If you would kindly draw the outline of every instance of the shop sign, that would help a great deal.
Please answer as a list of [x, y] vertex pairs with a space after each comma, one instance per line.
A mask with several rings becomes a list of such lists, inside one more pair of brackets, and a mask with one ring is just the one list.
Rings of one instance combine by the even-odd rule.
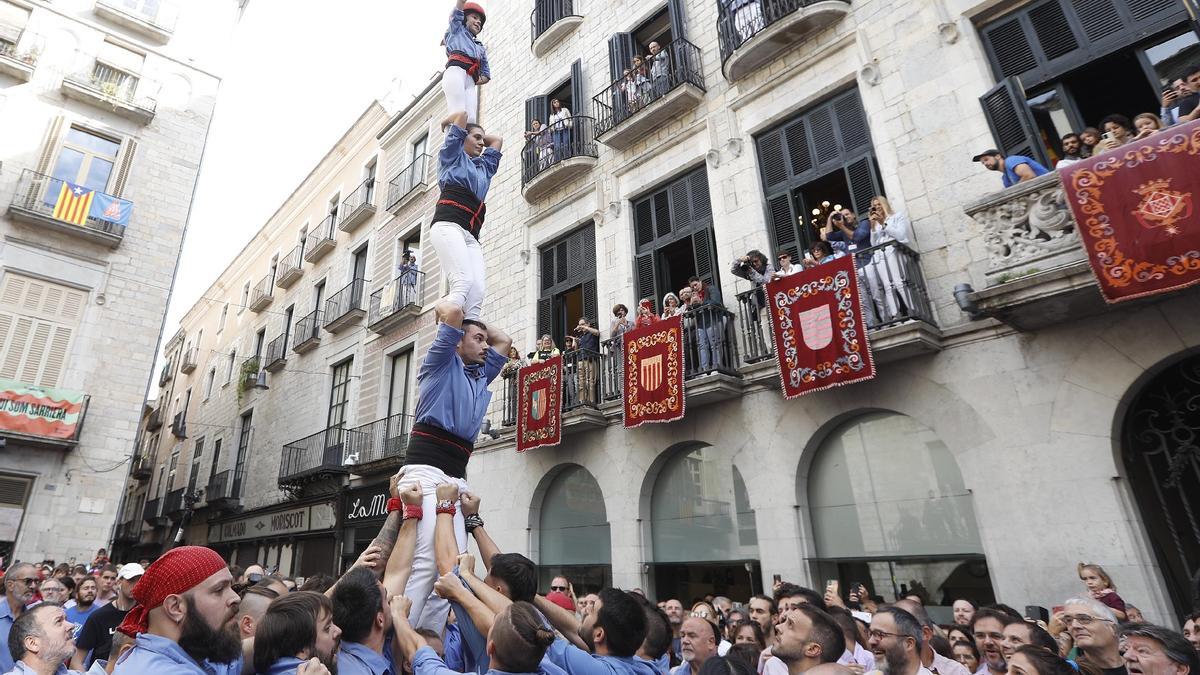
[[210, 525], [208, 539], [209, 543], [233, 541], [258, 538], [264, 539], [285, 535], [333, 528], [333, 503], [323, 503], [314, 505], [255, 515], [227, 522]]
[[389, 498], [389, 486], [386, 482], [352, 491], [345, 495], [343, 525], [352, 525], [386, 518], [386, 504]]

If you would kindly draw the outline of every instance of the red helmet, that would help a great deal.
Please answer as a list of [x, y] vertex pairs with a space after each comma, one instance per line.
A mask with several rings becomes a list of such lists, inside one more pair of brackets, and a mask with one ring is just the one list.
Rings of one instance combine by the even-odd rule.
[[486, 14], [481, 5], [475, 2], [465, 2], [462, 10], [464, 13], [471, 12], [475, 12], [480, 16], [481, 24], [486, 23]]

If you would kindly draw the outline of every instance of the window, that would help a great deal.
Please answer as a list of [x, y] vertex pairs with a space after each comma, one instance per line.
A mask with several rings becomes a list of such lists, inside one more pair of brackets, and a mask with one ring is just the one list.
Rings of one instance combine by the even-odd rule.
[[237, 356], [237, 350], [235, 348], [230, 351], [228, 360], [226, 376], [224, 384], [227, 385], [231, 382], [235, 367], [235, 363]]
[[180, 453], [180, 444], [176, 443], [170, 456], [166, 481], [166, 491], [170, 491], [174, 489]]
[[241, 487], [245, 464], [251, 439], [252, 431], [253, 412], [249, 411], [241, 416], [241, 427], [239, 437], [234, 477], [234, 488], [231, 492], [231, 497], [240, 498], [241, 494]]
[[73, 337], [84, 311], [87, 292], [6, 271], [0, 284], [0, 379], [9, 379], [40, 386], [55, 387], [59, 386], [68, 361]]
[[248, 307], [251, 282], [247, 280], [244, 285], [242, 292], [241, 301], [238, 311], [239, 315]]
[[222, 438], [218, 438], [214, 441], [213, 450], [213, 455], [211, 460], [209, 482], [211, 483], [215, 477], [221, 470], [220, 462], [221, 460]]
[[200, 463], [203, 453], [204, 439], [201, 438], [196, 441], [189, 472], [187, 491], [190, 495], [196, 492]]
[[259, 359], [261, 358], [265, 341], [265, 336], [266, 330], [264, 326], [256, 332], [254, 358]]
[[138, 53], [112, 43], [105, 41], [101, 45], [92, 71], [90, 75], [91, 83], [107, 95], [126, 100], [133, 99], [139, 83], [139, 75], [144, 63], [144, 55]]
[[329, 202], [328, 209], [328, 214], [332, 222], [336, 223], [338, 219], [340, 200], [340, 193], [333, 196]]
[[333, 367], [333, 372], [328, 422], [328, 428], [341, 428], [345, 426], [348, 404], [350, 373], [353, 360], [352, 358]]
[[403, 263], [403, 255], [406, 250], [413, 253], [414, 259], [419, 269], [420, 263], [420, 230], [421, 222], [419, 221], [413, 225], [413, 233], [407, 236], [403, 236], [397, 239], [395, 247], [393, 271], [393, 278], [400, 278], [400, 267]]
[[228, 312], [229, 307], [229, 303], [225, 303], [222, 308], [218, 326], [217, 332], [220, 333], [224, 330], [226, 323]]
[[399, 414], [406, 414], [410, 411], [408, 398], [410, 382], [412, 350], [406, 350], [390, 357], [388, 402], [387, 417]]
[[323, 311], [324, 309], [323, 304], [325, 296], [326, 282], [324, 279], [314, 285], [314, 310], [319, 311]]
[[211, 397], [215, 381], [216, 373], [216, 367], [214, 366], [209, 369], [206, 378], [204, 392], [204, 401], [208, 401]]
[[598, 313], [596, 290], [596, 259], [594, 225], [590, 224], [538, 249], [541, 267], [540, 296], [538, 303], [538, 335], [550, 334], [560, 348], [565, 346], [565, 337], [574, 327], [580, 317], [587, 317], [594, 327], [601, 325]]
[[420, 135], [411, 145], [411, 156], [414, 161], [422, 155], [427, 154], [428, 137], [427, 133]]
[[274, 285], [279, 262], [279, 254], [277, 253], [271, 258], [269, 276], [270, 281], [266, 290], [269, 294], [270, 290], [270, 287]]
[[362, 247], [353, 253], [352, 272], [352, 281], [366, 279], [366, 274], [368, 258], [368, 246], [364, 244]]
[[309, 224], [307, 221], [304, 226], [300, 229], [299, 234], [299, 245], [301, 249], [301, 256], [304, 255], [307, 239], [309, 228]]
[[819, 231], [825, 224], [812, 216], [814, 209], [821, 211], [823, 202], [846, 205], [858, 214], [866, 214], [872, 197], [882, 192], [865, 113], [857, 90], [851, 90], [813, 107], [755, 138], [770, 229], [771, 255], [787, 250], [795, 260], [819, 238]]
[[636, 299], [650, 298], [659, 312], [662, 298], [668, 292], [675, 292], [687, 283], [690, 276], [698, 276], [710, 285], [719, 285], [717, 264], [712, 229], [712, 214], [706, 170], [699, 168], [679, 178], [649, 195], [634, 202]]
[[[66, 133], [59, 151], [51, 174], [53, 178], [83, 186], [99, 192], [108, 192], [109, 184], [120, 148], [120, 142], [71, 126]], [[50, 191], [58, 190], [58, 185], [50, 185]]]
[[[544, 580], [548, 583], [553, 575], [569, 572], [572, 580], [581, 576], [598, 582], [611, 575], [611, 536], [602, 492], [595, 478], [585, 469], [577, 465], [565, 468], [557, 475], [546, 489], [539, 511], [538, 564]], [[557, 568], [552, 571], [541, 571], [546, 566]]]
[[375, 181], [377, 170], [377, 159], [373, 158], [364, 168], [363, 177], [366, 185], [365, 204], [374, 204]]
[[290, 333], [294, 317], [295, 305], [290, 305], [285, 310], [282, 332], [283, 336], [281, 355], [286, 353], [286, 347], [290, 339]]

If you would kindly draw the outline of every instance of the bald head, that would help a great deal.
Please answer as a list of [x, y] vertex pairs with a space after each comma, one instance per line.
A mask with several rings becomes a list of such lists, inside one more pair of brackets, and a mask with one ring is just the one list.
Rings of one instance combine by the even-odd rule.
[[264, 615], [269, 605], [278, 595], [275, 591], [266, 587], [257, 586], [247, 589], [242, 598], [236, 619], [241, 639], [255, 637], [257, 626]]

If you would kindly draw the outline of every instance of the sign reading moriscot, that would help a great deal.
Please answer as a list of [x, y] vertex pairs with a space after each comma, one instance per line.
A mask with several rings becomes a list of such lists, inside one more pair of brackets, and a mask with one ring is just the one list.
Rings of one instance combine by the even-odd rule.
[[331, 502], [297, 507], [280, 511], [258, 514], [222, 523], [212, 524], [209, 528], [208, 539], [209, 543], [234, 541], [255, 538], [268, 538], [286, 535], [331, 529], [335, 521], [335, 509]]

